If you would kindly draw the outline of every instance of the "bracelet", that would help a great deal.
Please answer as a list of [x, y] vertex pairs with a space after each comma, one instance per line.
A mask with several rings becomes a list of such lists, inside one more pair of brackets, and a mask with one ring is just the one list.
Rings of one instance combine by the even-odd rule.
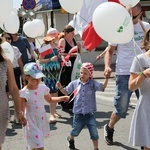
[[146, 78], [148, 77], [142, 72], [142, 75]]
[[142, 75], [146, 78], [148, 77], [142, 72], [140, 72], [139, 75], [141, 76]]

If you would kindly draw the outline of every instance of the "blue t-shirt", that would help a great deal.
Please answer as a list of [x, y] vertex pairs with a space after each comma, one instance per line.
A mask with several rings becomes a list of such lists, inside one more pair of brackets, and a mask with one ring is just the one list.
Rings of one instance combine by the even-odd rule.
[[30, 45], [27, 39], [27, 38], [20, 36], [19, 36], [18, 40], [13, 42], [12, 41], [12, 45], [17, 47], [22, 54], [21, 56], [22, 60], [22, 61], [24, 65], [29, 62], [28, 55], [27, 54], [27, 50], [30, 49]]

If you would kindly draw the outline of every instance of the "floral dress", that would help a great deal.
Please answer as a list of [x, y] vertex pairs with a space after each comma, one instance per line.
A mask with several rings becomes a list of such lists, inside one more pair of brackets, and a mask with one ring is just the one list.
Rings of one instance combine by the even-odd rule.
[[25, 111], [25, 115], [27, 119], [27, 125], [24, 127], [23, 128], [25, 137], [27, 141], [27, 149], [30, 149], [44, 147], [44, 137], [49, 136], [50, 131], [48, 119], [45, 111], [44, 102], [45, 101], [44, 96], [45, 95], [49, 94], [50, 89], [43, 84], [39, 84], [39, 85], [38, 89], [34, 90], [30, 90], [25, 87], [20, 91], [20, 97], [25, 98], [26, 100]]

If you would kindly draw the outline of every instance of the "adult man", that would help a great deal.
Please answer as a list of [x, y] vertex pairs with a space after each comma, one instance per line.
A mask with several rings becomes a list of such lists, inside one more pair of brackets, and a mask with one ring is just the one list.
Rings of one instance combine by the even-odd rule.
[[117, 59], [116, 64], [116, 92], [114, 98], [114, 104], [115, 108], [114, 112], [112, 112], [109, 123], [108, 124], [104, 126], [104, 139], [108, 145], [112, 145], [113, 143], [113, 139], [114, 127], [117, 122], [122, 118], [126, 118], [126, 113], [128, 109], [130, 98], [132, 94], [132, 93], [128, 88], [128, 83], [130, 72], [130, 67], [132, 63], [134, 56], [138, 54], [143, 53], [142, 52], [139, 47], [144, 36], [144, 28], [146, 29], [150, 28], [150, 26], [148, 23], [141, 21], [142, 25], [140, 24], [140, 20], [139, 20], [142, 14], [141, 4], [138, 4], [132, 8], [132, 12], [134, 28], [134, 40], [138, 46], [134, 46], [134, 45], [133, 41], [123, 44], [115, 44], [109, 43], [108, 48], [106, 52], [104, 60], [105, 62], [105, 67], [104, 74], [106, 78], [109, 78], [112, 70], [110, 67], [112, 60], [113, 54], [116, 48]]
[[24, 65], [29, 62], [30, 54], [31, 54], [31, 50], [30, 45], [27, 39], [28, 38], [26, 38], [22, 36], [18, 36], [17, 32], [16, 34], [11, 34], [13, 38], [13, 40], [12, 45], [18, 47], [18, 48], [22, 54], [21, 56], [23, 64]]

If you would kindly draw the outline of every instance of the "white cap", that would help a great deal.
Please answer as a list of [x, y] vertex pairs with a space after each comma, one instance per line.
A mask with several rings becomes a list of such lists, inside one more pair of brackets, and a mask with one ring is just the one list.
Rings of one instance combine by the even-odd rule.
[[49, 28], [48, 32], [47, 30], [47, 35], [56, 34], [58, 34], [59, 33], [57, 29], [53, 28]]

